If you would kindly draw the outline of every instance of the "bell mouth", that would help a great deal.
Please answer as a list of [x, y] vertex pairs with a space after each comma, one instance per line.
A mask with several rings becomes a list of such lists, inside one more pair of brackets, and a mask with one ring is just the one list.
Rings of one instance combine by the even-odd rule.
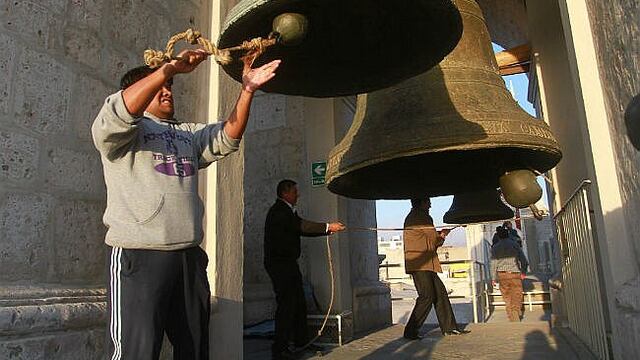
[[[243, 0], [231, 10], [220, 36], [218, 46], [222, 48], [231, 47], [256, 37], [265, 37], [273, 31], [273, 19], [284, 13], [298, 13], [308, 19], [308, 30], [297, 46], [272, 46], [256, 60], [255, 67], [276, 59], [283, 59], [276, 76], [260, 89], [267, 92], [315, 97], [329, 97], [353, 95], [381, 89], [426, 71], [441, 61], [457, 44], [462, 35], [462, 21], [459, 11], [450, 0], [357, 0], [353, 1], [337, 0]], [[236, 81], [242, 81], [242, 62], [236, 61], [222, 67]]]
[[509, 212], [502, 212], [490, 213], [474, 215], [461, 215], [453, 214], [445, 219], [443, 218], [444, 223], [451, 224], [468, 224], [483, 223], [510, 219], [514, 217], [513, 211]]
[[339, 166], [329, 166], [326, 179], [328, 189], [332, 192], [350, 198], [374, 200], [384, 199], [393, 200], [408, 199], [425, 196], [430, 197], [485, 190], [499, 187], [499, 178], [505, 171], [531, 168], [543, 173], [552, 168], [560, 161], [561, 153], [550, 149], [511, 147], [494, 148], [467, 150], [458, 150], [442, 149], [442, 151], [425, 153], [380, 160], [375, 158], [370, 162], [359, 163], [357, 167], [345, 168]]

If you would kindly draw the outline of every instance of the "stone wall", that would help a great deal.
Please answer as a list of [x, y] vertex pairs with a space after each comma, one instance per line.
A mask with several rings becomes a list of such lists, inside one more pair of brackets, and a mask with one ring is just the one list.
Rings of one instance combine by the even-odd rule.
[[[1, 0], [0, 6], [0, 129], [0, 359], [97, 359], [103, 356], [105, 309], [104, 295], [105, 273], [104, 228], [101, 221], [105, 203], [105, 190], [100, 162], [91, 140], [90, 126], [106, 95], [116, 90], [121, 75], [130, 67], [140, 65], [142, 52], [146, 47], [162, 48], [170, 35], [191, 26], [205, 31], [208, 24], [208, 2], [203, 0], [162, 1], [142, 0], [72, 0], [18, 1]], [[176, 81], [177, 116], [191, 119], [205, 104], [200, 97], [191, 97], [200, 90], [205, 90], [206, 82], [191, 77]], [[199, 75], [206, 74], [207, 69], [199, 69]]]
[[615, 300], [621, 315], [613, 325], [618, 327], [619, 335], [626, 337], [619, 341], [623, 349], [623, 359], [634, 359], [640, 357], [640, 276], [637, 271], [640, 264], [640, 199], [640, 153], [634, 149], [626, 136], [624, 121], [624, 112], [631, 98], [640, 92], [640, 45], [637, 41], [640, 37], [640, 4], [634, 0], [612, 0], [606, 2], [587, 0], [600, 69], [601, 79], [604, 90], [610, 130], [616, 156], [617, 173], [623, 199], [622, 209], [626, 222], [629, 238], [615, 240], [629, 242], [635, 253], [636, 278], [624, 279], [625, 283], [617, 289]]

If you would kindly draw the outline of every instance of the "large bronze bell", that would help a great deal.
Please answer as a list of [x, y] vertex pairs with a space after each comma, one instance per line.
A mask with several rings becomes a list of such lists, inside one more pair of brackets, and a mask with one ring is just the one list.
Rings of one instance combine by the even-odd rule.
[[[243, 0], [230, 11], [219, 38], [219, 47], [223, 48], [233, 46], [256, 37], [265, 37], [273, 31], [284, 32], [281, 45], [271, 47], [256, 61], [257, 65], [276, 59], [282, 59], [277, 76], [261, 89], [268, 92], [316, 97], [327, 97], [358, 94], [383, 88], [426, 71], [438, 63], [455, 47], [462, 33], [462, 25], [460, 15], [450, 0]], [[224, 67], [225, 71], [236, 80], [241, 81], [242, 64], [238, 61]], [[274, 23], [274, 19], [286, 13]]]
[[356, 112], [352, 125], [343, 139], [329, 154], [326, 180], [330, 191], [347, 197], [367, 199], [401, 199], [462, 193], [498, 187], [498, 178], [508, 171], [518, 169], [532, 169], [543, 173], [555, 166], [561, 158], [560, 149], [549, 128], [544, 122], [530, 116], [520, 108], [506, 88], [498, 70], [491, 44], [490, 37], [479, 6], [472, 0], [455, 0], [463, 19], [464, 33], [457, 47], [437, 66], [427, 72], [389, 88], [358, 96]]
[[444, 215], [443, 219], [445, 223], [452, 224], [467, 224], [503, 220], [512, 218], [514, 214], [513, 210], [504, 204], [500, 197], [499, 192], [494, 189], [490, 189], [475, 192], [455, 194], [450, 208]]

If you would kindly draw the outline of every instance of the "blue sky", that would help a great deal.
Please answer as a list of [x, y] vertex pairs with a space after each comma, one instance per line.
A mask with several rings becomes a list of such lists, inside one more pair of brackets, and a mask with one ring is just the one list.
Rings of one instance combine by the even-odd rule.
[[[378, 228], [400, 228], [403, 226], [404, 218], [410, 209], [410, 200], [376, 200], [377, 220]], [[535, 114], [532, 104], [527, 100], [528, 86], [528, 77], [524, 74], [519, 74], [503, 77], [503, 78], [508, 89], [513, 89], [517, 102], [524, 110], [533, 115]], [[437, 227], [443, 224], [443, 215], [449, 208], [452, 202], [453, 196], [444, 196], [432, 198], [432, 203], [431, 214]], [[451, 233], [447, 240], [446, 245], [458, 245], [464, 246], [465, 242], [464, 229], [458, 228]], [[389, 237], [393, 232], [379, 232], [378, 236]], [[502, 51], [502, 48], [494, 44], [494, 52]], [[547, 195], [542, 195], [545, 200]]]

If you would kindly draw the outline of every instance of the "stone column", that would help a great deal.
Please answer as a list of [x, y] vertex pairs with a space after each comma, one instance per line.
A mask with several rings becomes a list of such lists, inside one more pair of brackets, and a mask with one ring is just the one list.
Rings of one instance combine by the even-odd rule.
[[[345, 233], [349, 243], [348, 249], [352, 298], [352, 307], [354, 315], [354, 332], [363, 332], [390, 325], [392, 321], [390, 289], [387, 285], [379, 281], [379, 270], [377, 240], [377, 233], [373, 231], [352, 230]], [[373, 228], [377, 227], [375, 201], [341, 198], [339, 204], [341, 217], [346, 223], [348, 227]], [[355, 111], [355, 97], [335, 99], [335, 143], [339, 142], [350, 127]]]

